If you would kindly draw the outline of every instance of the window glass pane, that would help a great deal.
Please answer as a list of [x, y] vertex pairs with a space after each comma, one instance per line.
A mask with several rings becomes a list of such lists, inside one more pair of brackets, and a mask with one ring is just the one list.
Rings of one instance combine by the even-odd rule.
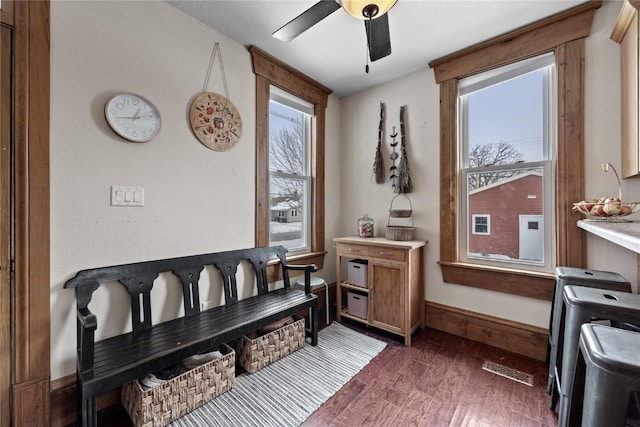
[[306, 239], [306, 234], [307, 208], [308, 180], [299, 178], [279, 177], [272, 176], [270, 182], [271, 191], [270, 198], [270, 210], [271, 214], [270, 223], [270, 245], [282, 245], [292, 250], [305, 248], [307, 246]]
[[269, 239], [271, 245], [282, 245], [293, 252], [310, 251], [309, 235], [310, 221], [310, 176], [309, 157], [311, 141], [311, 118], [308, 107], [305, 103], [292, 95], [272, 88], [269, 110], [269, 128], [270, 132], [269, 149], [269, 163], [270, 177], [269, 188], [270, 208]]
[[[539, 168], [496, 170], [490, 179], [482, 176], [487, 174], [470, 172], [467, 175], [467, 184], [469, 189], [467, 202], [470, 227], [468, 233], [468, 258], [508, 261], [544, 262], [544, 233], [543, 224], [544, 202], [544, 168]], [[487, 183], [475, 188], [477, 182]], [[489, 232], [489, 218], [491, 219]]]
[[468, 145], [468, 167], [510, 164], [521, 162], [538, 161], [544, 159], [545, 111], [543, 104], [546, 89], [545, 80], [546, 69], [534, 71], [490, 86], [466, 95], [466, 138]]
[[269, 164], [271, 171], [277, 171], [294, 174], [303, 175], [307, 175], [307, 169], [306, 154], [307, 150], [305, 145], [309, 135], [307, 127], [310, 120], [308, 115], [292, 108], [276, 102], [270, 101], [269, 127], [270, 131]]
[[508, 262], [520, 264], [520, 269], [550, 270], [553, 248], [553, 221], [544, 218], [552, 215], [553, 191], [552, 145], [554, 134], [555, 67], [552, 55], [544, 55], [483, 73], [461, 80], [459, 96], [460, 108], [460, 126], [461, 180], [467, 184], [460, 187], [462, 208], [460, 250], [461, 257], [470, 263], [491, 264]]

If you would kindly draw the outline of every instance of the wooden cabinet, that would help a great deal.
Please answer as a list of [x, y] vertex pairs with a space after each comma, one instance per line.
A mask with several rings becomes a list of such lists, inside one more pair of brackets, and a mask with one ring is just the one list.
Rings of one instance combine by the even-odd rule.
[[621, 48], [621, 133], [622, 140], [621, 151], [621, 161], [622, 169], [621, 173], [624, 178], [635, 176], [640, 174], [639, 105], [640, 94], [639, 89], [639, 26], [638, 10], [640, 10], [640, 0], [626, 0], [623, 4], [610, 38], [620, 44]]
[[[425, 241], [392, 241], [382, 238], [341, 237], [335, 239], [337, 251], [337, 292], [338, 322], [344, 317], [391, 332], [404, 337], [405, 345], [411, 345], [411, 334], [419, 327], [424, 327], [424, 275], [423, 258]], [[359, 259], [367, 261], [366, 287], [354, 285], [348, 281], [348, 262]], [[362, 317], [349, 313], [348, 300], [346, 296], [350, 293], [356, 297], [359, 304], [365, 300], [367, 307]]]

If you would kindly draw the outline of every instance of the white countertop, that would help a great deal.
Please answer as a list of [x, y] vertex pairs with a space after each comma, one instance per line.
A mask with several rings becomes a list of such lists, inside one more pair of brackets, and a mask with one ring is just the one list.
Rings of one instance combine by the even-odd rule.
[[597, 221], [581, 220], [576, 223], [579, 227], [591, 233], [621, 246], [625, 248], [640, 254], [640, 222], [623, 222]]

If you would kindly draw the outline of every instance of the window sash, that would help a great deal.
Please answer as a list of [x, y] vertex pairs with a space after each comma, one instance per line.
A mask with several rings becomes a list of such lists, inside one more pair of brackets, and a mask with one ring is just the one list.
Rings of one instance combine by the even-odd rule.
[[[461, 154], [459, 158], [459, 217], [458, 232], [459, 260], [470, 264], [487, 265], [498, 267], [517, 264], [519, 269], [546, 272], [553, 272], [555, 259], [554, 192], [553, 157], [555, 142], [556, 127], [554, 118], [556, 110], [555, 104], [556, 94], [555, 56], [553, 52], [477, 74], [460, 80], [458, 88], [459, 133], [458, 149]], [[543, 261], [512, 259], [490, 259], [475, 256], [469, 251], [471, 235], [483, 235], [475, 232], [475, 222], [469, 223], [469, 195], [468, 180], [469, 174], [488, 172], [510, 172], [538, 168], [543, 168], [543, 222], [544, 228]], [[491, 87], [504, 81], [522, 76], [538, 70], [543, 71], [542, 115], [542, 142], [543, 160], [508, 164], [473, 167], [469, 166], [469, 149], [468, 132], [469, 119], [468, 99], [474, 92]]]
[[[526, 164], [506, 165], [502, 168], [497, 166], [482, 168], [465, 169], [460, 172], [460, 211], [458, 228], [459, 232], [459, 260], [464, 263], [502, 267], [509, 265], [517, 265], [519, 269], [540, 272], [551, 272], [555, 267], [555, 240], [553, 182], [553, 161], [544, 161]], [[470, 239], [472, 235], [483, 235], [475, 232], [475, 225], [473, 218], [483, 214], [474, 214], [469, 212], [469, 197], [471, 192], [461, 189], [467, 187], [468, 175], [486, 170], [496, 172], [511, 172], [519, 170], [525, 171], [530, 170], [542, 170], [543, 179], [542, 184], [542, 208], [544, 240], [543, 249], [544, 258], [542, 262], [518, 259], [501, 260], [474, 256], [470, 251]], [[467, 222], [471, 213], [471, 223]]]
[[[274, 187], [279, 180], [284, 184], [288, 181], [293, 183], [294, 188], [298, 188], [297, 181], [302, 190], [300, 208], [302, 221], [300, 221], [301, 229], [299, 238], [294, 238], [291, 234], [285, 240], [276, 240], [277, 233], [273, 230], [274, 223], [269, 220], [269, 245], [281, 244], [289, 249], [291, 254], [308, 252], [311, 250], [310, 239], [311, 230], [309, 217], [311, 213], [311, 178], [310, 174], [311, 166], [311, 119], [313, 112], [313, 105], [283, 90], [271, 85], [269, 89], [270, 93], [269, 109], [271, 114], [273, 103], [281, 104], [302, 115], [302, 155], [300, 172], [275, 170], [273, 165], [269, 165], [270, 173], [269, 192], [270, 196], [278, 196]], [[273, 143], [273, 135], [270, 135], [269, 141], [270, 147]], [[298, 217], [292, 213], [291, 217]], [[285, 214], [284, 219], [289, 217]]]
[[555, 118], [557, 108], [556, 105], [557, 81], [555, 61], [555, 56], [552, 52], [495, 69], [473, 75], [460, 80], [458, 86], [459, 135], [460, 168], [469, 168], [468, 119], [469, 115], [468, 97], [474, 93], [508, 80], [523, 76], [534, 71], [543, 71], [543, 91], [542, 95], [543, 117], [542, 129], [543, 133], [542, 149], [543, 153], [542, 160], [547, 160], [552, 158], [554, 152], [553, 148], [555, 141], [556, 127]]
[[[298, 175], [280, 173], [278, 172], [272, 172], [270, 175], [272, 181], [275, 179], [299, 181], [302, 188], [301, 202], [299, 209], [291, 212], [291, 218], [301, 218], [300, 225], [300, 237], [281, 240], [274, 239], [276, 233], [273, 232], [271, 220], [269, 227], [269, 244], [274, 245], [278, 244], [286, 247], [293, 254], [307, 252], [311, 251], [310, 237], [311, 229], [310, 225], [311, 199], [310, 195], [311, 187], [311, 177], [302, 177]], [[286, 219], [288, 216], [286, 212], [278, 211], [278, 217]], [[297, 244], [298, 240], [301, 243]]]
[[555, 67], [555, 56], [553, 52], [547, 53], [511, 64], [475, 74], [460, 80], [458, 89], [461, 96], [473, 93], [502, 82], [547, 67]]
[[[311, 146], [312, 134], [311, 128], [313, 113], [310, 115], [306, 112], [295, 107], [296, 103], [290, 103], [289, 105], [278, 102], [274, 98], [270, 99], [269, 108], [271, 115], [271, 103], [275, 102], [290, 108], [302, 114], [302, 141], [303, 139], [302, 148], [302, 169], [299, 173], [303, 176], [310, 176], [311, 172], [312, 154]], [[286, 173], [286, 171], [278, 170], [269, 163], [269, 171], [272, 172], [276, 171]], [[273, 90], [278, 89], [272, 86], [270, 88], [270, 95], [273, 96]], [[268, 137], [270, 146], [272, 142], [272, 134]], [[302, 104], [305, 101], [299, 100]], [[289, 98], [294, 98], [292, 94]], [[278, 90], [279, 93], [284, 91]], [[294, 173], [293, 175], [298, 175]]]

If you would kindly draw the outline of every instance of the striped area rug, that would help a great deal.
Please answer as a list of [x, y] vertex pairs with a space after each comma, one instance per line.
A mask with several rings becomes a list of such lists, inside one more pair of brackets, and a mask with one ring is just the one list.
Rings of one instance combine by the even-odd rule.
[[352, 330], [334, 321], [333, 323], [319, 332], [318, 346], [313, 347], [307, 342], [303, 348], [253, 374], [246, 374], [236, 378], [233, 388], [204, 405], [171, 424], [172, 427], [233, 426], [248, 427], [252, 426], [271, 427], [298, 426], [385, 348], [386, 343]]

